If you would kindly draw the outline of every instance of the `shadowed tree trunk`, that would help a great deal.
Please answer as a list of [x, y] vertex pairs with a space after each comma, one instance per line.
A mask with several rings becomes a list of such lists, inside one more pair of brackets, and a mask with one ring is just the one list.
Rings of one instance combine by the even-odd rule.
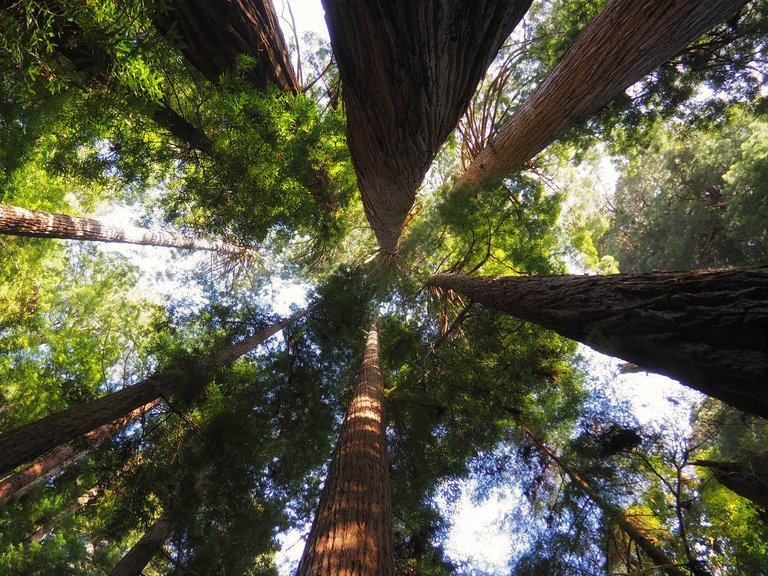
[[550, 448], [526, 427], [520, 426], [526, 435], [530, 438], [540, 451], [550, 457], [558, 466], [600, 509], [605, 516], [621, 528], [654, 563], [656, 568], [661, 570], [669, 576], [689, 576], [687, 571], [681, 570], [678, 563], [666, 553], [663, 549], [659, 548], [651, 537], [618, 507], [612, 504], [601, 496], [576, 470], [566, 463]]
[[28, 492], [38, 483], [46, 481], [86, 457], [114, 433], [136, 420], [159, 403], [160, 399], [156, 399], [136, 409], [126, 416], [104, 425], [84, 435], [83, 442], [78, 442], [60, 447], [34, 463], [0, 482], [0, 502], [5, 502], [13, 498], [19, 498]]
[[476, 158], [456, 183], [457, 187], [507, 176], [543, 149], [576, 122], [597, 112], [624, 90], [682, 50], [695, 39], [744, 5], [747, 0], [651, 0], [640, 2], [636, 0], [614, 0], [578, 37], [554, 69]]
[[196, 250], [204, 250], [232, 254], [245, 254], [250, 250], [222, 242], [199, 239], [161, 230], [152, 230], [129, 226], [124, 226], [92, 218], [76, 217], [0, 204], [0, 234], [45, 238], [51, 238], [137, 244], [147, 246], [157, 246]]
[[246, 76], [255, 89], [264, 92], [271, 83], [285, 92], [298, 92], [299, 88], [286, 45], [273, 4], [270, 0], [172, 0], [170, 14], [156, 16], [156, 22], [160, 30], [167, 34], [172, 24], [177, 23], [176, 32], [182, 36], [181, 48], [187, 58], [211, 83], [218, 84], [220, 76], [234, 67], [237, 55], [243, 54], [252, 57], [255, 61], [253, 67], [248, 70]]
[[214, 369], [229, 363], [251, 350], [282, 329], [305, 315], [306, 310], [268, 327], [253, 336], [220, 351], [212, 359], [202, 360], [186, 368], [173, 368], [134, 385], [20, 427], [0, 436], [0, 473], [6, 473], [62, 444], [73, 440], [119, 418], [125, 417], [137, 408], [166, 396], [188, 396], [198, 391], [200, 383], [205, 381], [208, 374]]
[[602, 352], [668, 376], [744, 411], [768, 417], [768, 390], [765, 386], [768, 369], [768, 266], [727, 270], [586, 276], [571, 275], [536, 277], [475, 277], [443, 274], [432, 276], [427, 283], [433, 287], [452, 290], [484, 305], [541, 325]]
[[768, 462], [759, 461], [754, 465], [744, 464], [737, 462], [702, 460], [690, 462], [694, 465], [708, 468], [719, 482], [737, 494], [751, 501], [768, 512]]
[[140, 539], [110, 572], [110, 576], [140, 576], [146, 566], [173, 532], [173, 526], [168, 515], [164, 514], [156, 520]]
[[381, 247], [388, 254], [397, 254], [399, 238], [417, 190], [439, 147], [455, 127], [492, 59], [530, 5], [530, 0], [510, 0], [502, 2], [491, 0], [395, 0], [387, 2], [368, 0], [324, 0], [327, 23], [342, 82], [342, 95], [346, 106], [348, 142], [356, 170], [366, 214]]
[[102, 485], [97, 485], [79, 496], [62, 510], [51, 520], [43, 526], [40, 527], [25, 539], [25, 543], [28, 544], [41, 541], [58, 527], [68, 518], [74, 514], [83, 507], [87, 506], [100, 496], [102, 489]]
[[387, 461], [382, 398], [383, 379], [379, 365], [378, 328], [373, 324], [369, 329], [363, 363], [350, 407], [341, 431], [325, 484], [316, 516], [296, 576], [394, 576], [393, 534], [389, 480], [389, 469]]

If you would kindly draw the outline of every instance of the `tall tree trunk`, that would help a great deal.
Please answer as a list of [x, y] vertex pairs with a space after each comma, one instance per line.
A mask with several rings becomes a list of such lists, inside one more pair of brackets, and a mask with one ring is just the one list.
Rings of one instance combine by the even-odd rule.
[[25, 425], [0, 436], [0, 474], [10, 472], [16, 467], [42, 455], [56, 447], [79, 437], [119, 418], [124, 418], [134, 410], [168, 395], [187, 395], [196, 391], [193, 383], [203, 381], [211, 370], [229, 363], [251, 350], [288, 325], [305, 315], [306, 310], [268, 327], [253, 336], [220, 351], [211, 359], [202, 360], [187, 368], [174, 368], [154, 376], [137, 384]]
[[25, 539], [25, 543], [28, 544], [41, 541], [58, 527], [68, 518], [74, 514], [83, 507], [87, 506], [100, 496], [102, 489], [102, 485], [97, 485], [79, 496], [62, 510], [50, 521], [36, 530]]
[[382, 395], [383, 380], [380, 368], [377, 327], [374, 323], [369, 329], [363, 363], [351, 404], [341, 431], [325, 484], [316, 516], [296, 576], [394, 576], [393, 536], [389, 474], [386, 450]]
[[222, 242], [212, 241], [185, 236], [176, 233], [121, 225], [92, 218], [76, 217], [0, 204], [0, 234], [45, 238], [52, 238], [135, 244], [149, 246], [158, 246], [196, 250], [203, 250], [234, 254], [246, 254], [249, 249]]
[[760, 461], [754, 465], [744, 464], [737, 462], [729, 462], [706, 460], [691, 461], [692, 465], [708, 468], [719, 482], [737, 494], [751, 501], [768, 512], [768, 462]]
[[181, 48], [188, 60], [212, 83], [218, 84], [220, 75], [233, 69], [238, 55], [243, 54], [254, 58], [254, 65], [246, 73], [247, 78], [257, 91], [265, 92], [271, 83], [284, 92], [298, 92], [299, 87], [272, 0], [172, 0], [168, 17], [156, 14], [156, 22], [160, 31], [167, 32], [173, 24], [177, 24], [174, 31], [181, 34], [183, 40]]
[[126, 416], [104, 425], [84, 435], [83, 442], [78, 442], [60, 447], [32, 464], [0, 482], [0, 502], [6, 502], [13, 498], [19, 498], [28, 492], [38, 483], [46, 481], [91, 454], [97, 447], [114, 433], [136, 420], [159, 403], [159, 398], [134, 410]]
[[601, 496], [576, 470], [566, 463], [551, 449], [525, 426], [520, 427], [541, 451], [552, 459], [560, 468], [601, 510], [606, 517], [617, 524], [654, 563], [656, 568], [663, 570], [669, 576], [688, 576], [688, 572], [680, 569], [679, 564], [663, 550], [657, 546], [653, 539], [645, 534], [644, 530], [640, 527], [618, 507], [613, 505]]
[[364, 0], [324, 0], [326, 19], [343, 86], [342, 93], [346, 107], [348, 140], [367, 217], [384, 252], [397, 254], [399, 238], [417, 189], [440, 146], [457, 124], [491, 61], [530, 5], [530, 0], [475, 0], [395, 0], [387, 2]]
[[163, 544], [173, 533], [173, 526], [169, 515], [163, 513], [145, 533], [142, 537], [118, 563], [110, 572], [110, 576], [140, 576], [146, 566]]
[[699, 36], [746, 4], [746, 0], [614, 0], [577, 38], [554, 69], [476, 158], [456, 183], [458, 187], [507, 176], [543, 149], [576, 122], [597, 112], [624, 90], [682, 50]]
[[537, 277], [474, 277], [442, 274], [431, 277], [428, 282], [431, 286], [455, 291], [484, 305], [541, 325], [602, 352], [668, 376], [744, 411], [768, 417], [768, 391], [765, 386], [768, 369], [768, 266], [725, 270], [589, 276], [570, 275]]

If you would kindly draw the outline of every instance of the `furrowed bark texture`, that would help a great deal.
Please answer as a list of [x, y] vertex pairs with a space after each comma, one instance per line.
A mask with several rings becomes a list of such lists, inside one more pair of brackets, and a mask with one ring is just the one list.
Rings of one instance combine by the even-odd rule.
[[455, 184], [459, 187], [507, 176], [543, 149], [576, 122], [597, 112], [624, 90], [679, 52], [699, 36], [746, 4], [746, 0], [613, 0], [606, 8], [578, 37], [554, 69], [477, 157]]
[[49, 479], [88, 456], [97, 447], [114, 433], [136, 420], [159, 403], [158, 399], [136, 409], [125, 417], [100, 427], [84, 435], [83, 441], [61, 447], [32, 464], [0, 482], [0, 502], [5, 502], [13, 498], [19, 498], [25, 494], [37, 484]]
[[127, 417], [133, 410], [166, 396], [187, 395], [194, 390], [194, 383], [205, 379], [207, 373], [213, 369], [231, 362], [256, 347], [277, 332], [306, 313], [300, 312], [283, 321], [271, 325], [250, 338], [219, 351], [212, 360], [202, 360], [184, 369], [171, 369], [134, 385], [20, 427], [0, 436], [0, 474], [11, 472], [16, 467], [42, 455], [60, 445], [69, 442], [118, 419]]
[[[183, 39], [182, 50], [187, 58], [212, 83], [217, 84], [221, 75], [234, 67], [236, 57], [241, 53], [255, 58], [255, 64], [247, 73], [247, 78], [256, 89], [264, 92], [270, 83], [278, 86], [282, 91], [296, 93], [299, 89], [288, 51], [273, 4], [270, 0], [173, 0], [172, 5], [172, 16]], [[167, 30], [169, 22], [159, 21], [160, 30]]]
[[602, 352], [668, 376], [744, 411], [768, 418], [768, 266], [727, 270], [586, 276], [570, 275], [538, 277], [471, 277], [460, 275], [437, 275], [430, 278], [429, 285], [455, 291], [484, 305], [541, 325]]
[[417, 190], [439, 147], [454, 128], [493, 57], [530, 5], [530, 0], [493, 1], [437, 0], [324, 0], [327, 23], [343, 86], [342, 94], [346, 105], [348, 142], [357, 175], [367, 217], [383, 250], [391, 255], [397, 252], [399, 238]]
[[570, 479], [600, 508], [604, 515], [617, 524], [654, 563], [669, 576], [688, 576], [687, 572], [680, 569], [677, 563], [662, 549], [657, 546], [652, 539], [625, 514], [622, 510], [605, 499], [574, 469], [562, 460], [558, 455], [527, 428], [521, 427], [542, 452], [551, 458]]
[[330, 467], [315, 520], [297, 572], [297, 576], [394, 576], [393, 535], [388, 465], [386, 452], [382, 397], [383, 381], [379, 365], [378, 338], [376, 326], [372, 325], [368, 334], [363, 364], [353, 398], [344, 423]]
[[130, 226], [122, 226], [91, 218], [69, 216], [62, 214], [26, 209], [8, 205], [0, 204], [0, 234], [45, 238], [52, 238], [135, 244], [139, 245], [169, 247], [196, 250], [202, 250], [233, 254], [243, 254], [247, 249], [222, 242], [204, 240], [163, 231], [146, 229]]
[[768, 467], [764, 461], [755, 466], [744, 465], [737, 462], [726, 462], [706, 460], [692, 461], [693, 465], [709, 468], [714, 476], [720, 483], [734, 492], [768, 511]]
[[164, 515], [155, 521], [151, 527], [110, 572], [110, 576], [138, 576], [142, 574], [144, 569], [163, 544], [171, 535], [173, 531], [173, 527], [169, 517]]

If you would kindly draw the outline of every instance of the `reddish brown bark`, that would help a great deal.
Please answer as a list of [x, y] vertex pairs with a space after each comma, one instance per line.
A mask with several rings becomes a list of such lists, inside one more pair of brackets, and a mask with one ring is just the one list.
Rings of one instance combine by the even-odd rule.
[[[287, 48], [272, 1], [266, 0], [173, 0], [171, 18], [178, 24], [177, 31], [182, 37], [182, 49], [187, 59], [213, 83], [218, 83], [220, 75], [234, 68], [236, 57], [241, 54], [251, 56], [255, 61], [253, 66], [247, 73], [247, 78], [258, 91], [266, 91], [269, 84], [273, 84], [283, 91], [296, 93], [299, 88]], [[167, 30], [169, 23], [158, 18], [159, 28]]]
[[385, 576], [394, 575], [393, 536], [389, 474], [386, 451], [382, 396], [383, 381], [379, 364], [378, 337], [377, 329], [374, 324], [369, 330], [363, 363], [354, 395], [345, 420], [329, 470], [314, 523], [297, 572], [297, 576]]
[[706, 31], [744, 5], [747, 0], [613, 0], [599, 16], [580, 34], [555, 68], [476, 158], [457, 182], [457, 187], [507, 176], [543, 149], [577, 121], [597, 112], [624, 90], [679, 52]]
[[0, 234], [34, 237], [121, 243], [128, 243], [149, 246], [159, 246], [185, 249], [213, 251], [232, 254], [245, 254], [248, 249], [221, 242], [199, 239], [159, 230], [152, 230], [115, 224], [92, 218], [76, 217], [0, 204]]
[[86, 457], [104, 441], [114, 433], [140, 417], [159, 403], [159, 399], [138, 408], [125, 417], [109, 423], [84, 435], [83, 441], [63, 446], [54, 451], [27, 467], [0, 482], [0, 502], [5, 502], [13, 498], [19, 498], [25, 494], [38, 483], [47, 480]]
[[324, 0], [329, 31], [343, 86], [342, 94], [346, 105], [348, 142], [357, 173], [366, 214], [382, 249], [389, 254], [397, 253], [399, 238], [417, 190], [439, 147], [454, 128], [490, 62], [529, 6], [531, 0], [492, 1], [436, 0], [396, 0], [388, 2], [369, 0]]
[[452, 290], [484, 305], [541, 325], [607, 354], [619, 357], [652, 371], [667, 375], [741, 410], [768, 417], [768, 390], [765, 385], [768, 372], [768, 266], [726, 270], [590, 276], [569, 275], [542, 277], [471, 277], [460, 275], [437, 275], [430, 278], [429, 285]]
[[10, 472], [16, 467], [42, 455], [60, 445], [69, 442], [106, 424], [127, 416], [135, 409], [169, 395], [187, 395], [196, 388], [191, 383], [203, 381], [212, 369], [229, 363], [248, 352], [285, 327], [307, 313], [301, 312], [268, 327], [251, 337], [218, 352], [213, 359], [202, 360], [184, 369], [171, 369], [134, 385], [83, 404], [52, 415], [18, 428], [0, 436], [0, 473]]
[[110, 573], [110, 576], [140, 576], [146, 566], [163, 544], [173, 533], [173, 527], [169, 517], [166, 515], [162, 515], [153, 524], [142, 537], [119, 562]]

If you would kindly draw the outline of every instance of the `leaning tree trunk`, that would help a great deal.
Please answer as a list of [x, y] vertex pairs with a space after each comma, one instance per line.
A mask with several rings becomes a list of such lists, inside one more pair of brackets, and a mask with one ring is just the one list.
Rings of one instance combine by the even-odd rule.
[[249, 249], [222, 242], [212, 241], [185, 236], [172, 232], [145, 229], [131, 226], [125, 226], [92, 218], [76, 217], [0, 204], [0, 234], [42, 238], [53, 238], [73, 240], [137, 244], [137, 245], [166, 247], [195, 250], [202, 250], [233, 254], [248, 254]]
[[656, 568], [660, 569], [669, 576], [689, 576], [688, 573], [679, 568], [679, 563], [673, 559], [663, 550], [656, 545], [653, 539], [645, 534], [644, 530], [640, 527], [618, 507], [612, 504], [601, 496], [577, 471], [565, 462], [550, 448], [526, 427], [521, 425], [521, 428], [537, 447], [542, 452], [551, 458], [558, 466], [600, 509], [609, 520], [615, 522], [629, 537], [654, 563]]
[[134, 410], [126, 416], [104, 425], [84, 435], [83, 442], [78, 442], [60, 447], [32, 464], [0, 482], [0, 502], [6, 502], [13, 498], [19, 498], [28, 492], [38, 483], [46, 481], [91, 454], [97, 447], [114, 433], [136, 420], [158, 404], [161, 400], [157, 399]]
[[101, 495], [102, 489], [102, 485], [98, 485], [88, 490], [79, 496], [62, 510], [50, 521], [44, 525], [38, 528], [31, 534], [25, 538], [25, 544], [29, 544], [42, 541], [47, 536], [56, 529], [68, 518], [73, 515], [82, 508], [89, 505]]
[[763, 461], [756, 465], [743, 464], [736, 462], [727, 462], [707, 460], [698, 460], [690, 463], [694, 465], [708, 468], [720, 483], [742, 497], [751, 501], [768, 512], [768, 463]]
[[706, 31], [744, 5], [747, 0], [613, 0], [606, 8], [578, 37], [553, 70], [476, 158], [456, 183], [458, 187], [507, 176], [543, 149], [576, 122], [597, 112], [624, 90], [679, 52]]
[[382, 395], [383, 380], [379, 364], [378, 334], [375, 323], [369, 329], [363, 363], [354, 395], [341, 431], [322, 494], [319, 507], [296, 576], [383, 576], [394, 575], [393, 537], [389, 475], [386, 450]]
[[173, 525], [168, 515], [165, 514], [158, 518], [142, 537], [119, 562], [110, 573], [110, 576], [140, 576], [146, 566], [173, 532]]
[[484, 305], [541, 325], [602, 352], [668, 376], [744, 411], [768, 417], [768, 390], [765, 386], [768, 372], [768, 266], [725, 270], [612, 275], [608, 276], [476, 277], [442, 274], [431, 277], [428, 282], [433, 287], [452, 290]]
[[253, 336], [220, 351], [211, 359], [200, 361], [187, 368], [174, 368], [161, 373], [137, 384], [20, 427], [0, 436], [0, 474], [9, 472], [18, 466], [42, 455], [60, 445], [73, 440], [119, 418], [125, 417], [138, 408], [168, 395], [188, 395], [197, 391], [195, 384], [205, 380], [206, 376], [211, 370], [229, 363], [251, 350], [282, 329], [308, 313], [303, 311], [268, 327]]
[[356, 170], [366, 215], [384, 252], [395, 255], [406, 217], [413, 204], [416, 191], [440, 146], [457, 124], [491, 61], [530, 5], [531, 0], [475, 0], [394, 0], [387, 2], [364, 0], [323, 0], [326, 19], [343, 86], [342, 93], [346, 108], [349, 146]]

